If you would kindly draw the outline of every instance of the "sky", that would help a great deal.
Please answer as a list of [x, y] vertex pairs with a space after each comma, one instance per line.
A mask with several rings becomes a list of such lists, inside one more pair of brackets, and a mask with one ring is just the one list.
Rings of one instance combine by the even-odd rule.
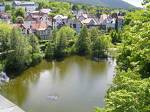
[[125, 1], [137, 7], [142, 7], [141, 2], [144, 0], [122, 0]]

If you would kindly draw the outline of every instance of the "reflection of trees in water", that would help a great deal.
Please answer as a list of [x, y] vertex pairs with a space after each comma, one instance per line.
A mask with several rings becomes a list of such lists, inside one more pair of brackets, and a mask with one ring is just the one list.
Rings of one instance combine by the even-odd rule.
[[86, 59], [85, 57], [75, 56], [72, 58], [71, 57], [69, 61], [71, 62], [71, 61], [77, 64], [79, 68], [83, 71], [89, 71], [91, 75], [96, 74], [101, 74], [105, 72], [108, 67], [107, 66], [107, 61], [103, 60], [99, 62], [93, 61], [90, 59]]
[[[73, 60], [72, 61], [66, 58], [64, 61], [59, 61], [61, 62], [55, 61], [53, 64], [53, 72], [54, 74], [59, 73], [60, 78], [63, 79], [64, 79], [65, 75], [66, 77], [66, 72], [67, 72], [69, 67], [71, 64]], [[58, 72], [57, 73], [57, 71], [58, 71]]]
[[[37, 84], [41, 74], [45, 71], [51, 71], [53, 76], [54, 80], [59, 77], [60, 77], [60, 80], [64, 80], [67, 74], [68, 75], [72, 75], [75, 71], [76, 69], [81, 83], [84, 81], [92, 81], [93, 78], [96, 78], [95, 75], [105, 74], [105, 73], [109, 68], [108, 64], [106, 61], [98, 62], [91, 61], [89, 58], [89, 60], [84, 57], [74, 56], [66, 58], [64, 61], [56, 62], [48, 62], [44, 60], [39, 64], [35, 66], [30, 68], [22, 73], [22, 74], [5, 86], [3, 86], [2, 91], [0, 91], [1, 94], [12, 101], [20, 106], [22, 106], [27, 99], [27, 97], [29, 94], [29, 89], [31, 85], [31, 84], [35, 85]], [[58, 77], [56, 76], [59, 75]], [[87, 72], [87, 76], [86, 74]], [[75, 67], [77, 68], [74, 68]]]
[[40, 73], [44, 72], [42, 71], [50, 70], [52, 67], [52, 63], [50, 62], [46, 62], [48, 61], [43, 60], [41, 63], [33, 67], [32, 67], [25, 71], [21, 74], [21, 79], [18, 80], [22, 80], [26, 82], [27, 84], [31, 82], [34, 83], [38, 82], [38, 80], [40, 77]]
[[1, 91], [0, 92], [3, 95], [7, 98], [14, 102], [15, 103], [20, 106], [22, 106], [26, 99], [27, 99], [29, 86], [30, 83], [34, 84], [38, 83], [38, 80], [40, 76], [40, 73], [46, 70], [47, 70], [51, 69], [52, 65], [52, 64], [45, 61], [42, 61], [41, 63], [36, 66], [32, 67], [25, 71], [21, 74], [15, 79], [10, 82], [10, 83], [3, 86], [2, 87]]
[[10, 83], [3, 86], [1, 92], [0, 93], [10, 100], [11, 101], [20, 106], [22, 106], [24, 102], [28, 95], [28, 85], [26, 85], [22, 82], [18, 81], [17, 82], [13, 83], [15, 82], [10, 82]]
[[68, 57], [62, 61], [55, 61], [53, 64], [53, 73], [58, 73], [55, 71], [59, 71], [59, 74], [61, 78], [64, 78], [69, 70], [69, 69], [73, 67], [73, 64], [77, 64], [81, 70], [84, 70], [86, 65], [88, 65], [88, 61], [83, 57], [77, 56], [70, 56], [72, 57]]
[[106, 74], [104, 73], [108, 70], [106, 69], [110, 69], [108, 67], [107, 61], [103, 60], [99, 62], [91, 61], [89, 63], [89, 67], [88, 68], [90, 69], [90, 73], [91, 75], [95, 75]]
[[67, 72], [69, 68], [73, 66], [73, 64], [75, 64], [79, 67], [77, 68], [80, 68], [81, 72], [84, 71], [82, 72], [86, 71], [89, 71], [91, 75], [95, 74], [99, 75], [97, 74], [102, 74], [106, 71], [108, 70], [105, 70], [109, 68], [107, 67], [108, 65], [107, 61], [103, 60], [99, 62], [92, 61], [89, 59], [84, 58], [86, 57], [75, 56], [71, 56], [73, 57], [69, 57], [64, 60], [65, 61], [58, 62], [54, 62], [53, 66], [53, 70], [55, 74], [57, 70], [59, 70], [60, 76], [60, 77], [64, 78], [62, 77], [65, 77], [66, 73]]
[[[82, 80], [83, 77], [84, 79], [84, 74], [89, 73], [86, 75], [90, 75], [92, 78], [92, 74], [94, 77], [94, 75], [98, 75], [96, 76], [103, 74], [101, 75], [105, 75], [105, 73], [107, 70], [108, 68], [109, 70], [108, 63], [106, 60], [103, 60], [99, 62], [91, 61], [90, 59], [86, 59], [85, 57], [76, 56], [72, 56], [67, 58], [63, 61], [57, 62], [53, 62], [53, 65], [52, 70], [54, 75], [60, 75], [58, 76], [62, 79], [61, 80], [65, 78], [67, 74], [70, 75], [68, 74], [72, 75], [74, 71], [75, 72], [77, 72], [73, 70], [78, 70], [76, 71], [80, 73], [78, 74]], [[77, 67], [78, 68], [73, 68], [73, 67]]]

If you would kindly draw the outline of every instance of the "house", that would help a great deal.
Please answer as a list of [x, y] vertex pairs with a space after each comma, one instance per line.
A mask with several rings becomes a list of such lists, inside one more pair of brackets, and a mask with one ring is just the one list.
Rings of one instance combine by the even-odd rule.
[[42, 9], [40, 9], [41, 14], [42, 13], [48, 14], [53, 11], [51, 10], [53, 9], [44, 8]]
[[44, 13], [40, 11], [31, 11], [33, 12], [29, 12], [25, 18], [25, 21], [23, 22], [30, 24], [33, 22], [44, 22], [51, 26], [52, 26], [52, 17], [51, 17], [46, 13], [44, 11]]
[[106, 31], [108, 31], [110, 29], [115, 29], [116, 27], [116, 18], [108, 18], [106, 21]]
[[20, 8], [22, 8], [26, 10], [28, 12], [33, 11], [37, 10], [35, 9], [39, 7], [38, 6], [35, 2], [23, 1], [13, 1], [12, 5], [15, 9]]
[[72, 14], [77, 18], [83, 14], [87, 14], [88, 13], [84, 10], [72, 10]]
[[68, 24], [67, 25], [74, 29], [77, 33], [80, 33], [82, 26], [81, 22], [76, 18], [74, 19], [70, 19], [68, 20]]
[[[15, 23], [17, 24], [13, 24], [13, 27], [21, 30], [22, 34], [24, 34], [24, 35], [32, 33], [30, 29], [30, 26], [28, 28], [25, 24]], [[30, 30], [30, 33], [29, 31]]]
[[86, 19], [81, 21], [82, 25], [86, 25], [88, 27], [86, 28], [90, 28], [94, 27], [99, 26], [98, 22], [93, 18], [88, 18]]
[[34, 11], [28, 12], [25, 18], [24, 19], [24, 23], [23, 23], [18, 27], [21, 29], [22, 33], [23, 34], [27, 35], [33, 33], [41, 39], [45, 39], [44, 40], [49, 38], [51, 36], [52, 28], [52, 17], [49, 16], [47, 12], [42, 12], [41, 10], [39, 11]]
[[52, 33], [52, 26], [51, 26], [46, 23], [42, 22], [37, 22], [39, 23], [32, 23], [30, 29], [31, 27], [32, 32], [40, 38], [40, 39], [45, 40], [49, 39]]
[[117, 20], [118, 26], [117, 24], [118, 29], [122, 28], [124, 23], [124, 17], [122, 16], [118, 16]]
[[[48, 15], [43, 13], [41, 13], [38, 11], [34, 11], [30, 12], [26, 15], [25, 20], [26, 21], [43, 21], [44, 20], [48, 18]], [[45, 18], [45, 19], [44, 19], [44, 18]]]
[[13, 27], [17, 28], [21, 30], [22, 34], [26, 35], [31, 34], [35, 34], [38, 38], [39, 36], [39, 39], [45, 40], [50, 38], [50, 37], [52, 33], [52, 26], [51, 26], [44, 22], [33, 22], [30, 24], [26, 23], [20, 24], [13, 24]]
[[86, 14], [80, 14], [82, 15], [78, 15], [77, 18], [79, 21], [82, 21], [88, 18], [88, 15]]
[[0, 12], [5, 12], [5, 7], [4, 3], [0, 3]]
[[119, 13], [114, 13], [110, 16], [113, 18], [116, 18], [116, 28], [118, 28], [118, 29], [122, 28], [122, 27], [124, 23], [124, 13], [118, 12]]
[[67, 24], [68, 20], [68, 16], [58, 15], [56, 15], [53, 19], [53, 28], [58, 28], [62, 27], [62, 26]]
[[106, 22], [109, 16], [110, 15], [102, 14], [99, 19], [100, 24], [102, 25], [106, 25]]
[[99, 20], [101, 27], [102, 30], [108, 31], [108, 29], [115, 29], [116, 27], [116, 18], [114, 18], [109, 15], [104, 14], [102, 15], [101, 15]]
[[28, 24], [24, 24], [26, 23], [22, 24], [21, 23], [20, 27], [22, 31], [23, 32], [21, 33], [26, 35], [27, 34], [31, 34], [32, 32], [31, 26]]
[[0, 20], [4, 22], [9, 23], [11, 22], [11, 16], [8, 14], [4, 12], [0, 12]]

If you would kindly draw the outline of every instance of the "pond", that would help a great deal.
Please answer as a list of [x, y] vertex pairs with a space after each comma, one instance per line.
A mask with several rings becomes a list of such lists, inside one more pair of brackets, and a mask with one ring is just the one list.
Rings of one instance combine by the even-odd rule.
[[0, 94], [1, 94], [10, 100], [15, 103], [27, 112], [92, 112], [96, 106], [103, 107], [104, 105], [104, 98], [106, 94], [107, 90], [112, 82], [112, 79], [115, 73], [115, 65], [116, 65], [114, 60], [95, 62], [86, 58], [77, 56], [67, 57], [64, 61], [58, 62], [48, 62], [44, 60], [39, 64], [26, 70], [16, 78], [12, 80], [7, 84], [3, 85], [0, 90]]

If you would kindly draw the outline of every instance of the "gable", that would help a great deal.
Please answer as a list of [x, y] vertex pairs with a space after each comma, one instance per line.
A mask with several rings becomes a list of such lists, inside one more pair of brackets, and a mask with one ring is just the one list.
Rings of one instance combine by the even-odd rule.
[[93, 20], [95, 19], [91, 19], [91, 22], [90, 20], [89, 25], [96, 25], [96, 21]]

